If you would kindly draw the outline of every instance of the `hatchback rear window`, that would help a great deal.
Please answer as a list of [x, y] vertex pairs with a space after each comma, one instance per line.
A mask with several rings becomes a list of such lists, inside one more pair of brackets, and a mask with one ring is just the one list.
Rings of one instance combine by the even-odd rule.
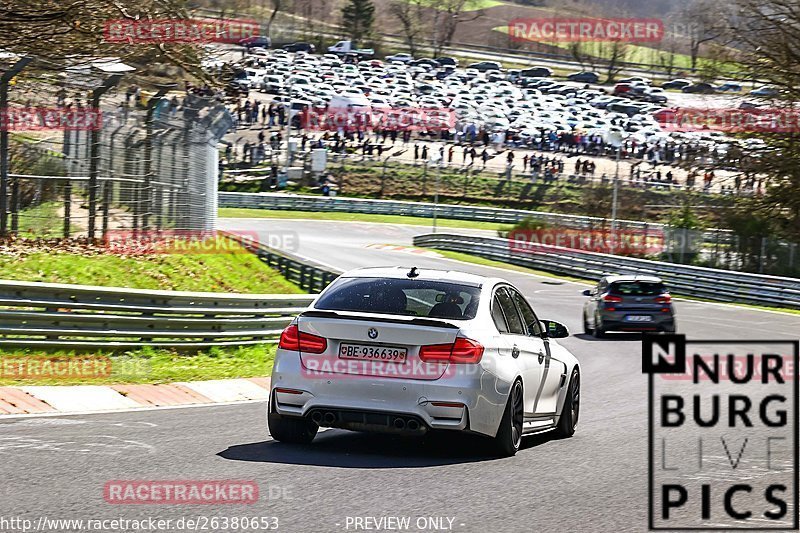
[[346, 278], [336, 282], [317, 302], [314, 308], [322, 310], [362, 312], [434, 318], [465, 320], [473, 319], [476, 315], [480, 294], [479, 287], [448, 282], [424, 280], [373, 278]]
[[611, 293], [624, 296], [656, 296], [667, 292], [667, 290], [663, 283], [651, 282], [637, 281], [635, 282], [618, 282], [611, 284], [610, 289]]

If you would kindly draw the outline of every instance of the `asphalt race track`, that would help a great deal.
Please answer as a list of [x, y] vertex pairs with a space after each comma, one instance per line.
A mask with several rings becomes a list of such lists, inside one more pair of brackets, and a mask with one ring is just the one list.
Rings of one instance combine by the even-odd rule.
[[[265, 427], [264, 403], [95, 415], [11, 419], [0, 424], [0, 516], [30, 518], [172, 518], [206, 516], [277, 516], [283, 532], [355, 531], [346, 527], [348, 517], [411, 516], [452, 518], [453, 532], [614, 532], [647, 530], [647, 381], [641, 370], [641, 346], [638, 335], [622, 333], [600, 341], [579, 333], [584, 285], [450, 261], [435, 256], [377, 248], [381, 244], [410, 245], [413, 235], [430, 231], [425, 227], [320, 221], [250, 219], [221, 221], [222, 228], [258, 231], [264, 237], [297, 232], [300, 255], [343, 270], [356, 267], [390, 265], [447, 268], [506, 277], [526, 294], [540, 317], [564, 322], [574, 334], [562, 342], [582, 361], [583, 389], [580, 423], [575, 438], [555, 441], [545, 436], [529, 437], [515, 458], [495, 459], [486, 456], [482, 441], [472, 438], [431, 437], [423, 442], [333, 430], [321, 433], [312, 445], [297, 448], [272, 442]], [[256, 480], [263, 495], [259, 504], [226, 506], [109, 505], [103, 499], [103, 486], [110, 480], [168, 480], [173, 479]], [[800, 330], [800, 316], [746, 309], [723, 305], [677, 301], [678, 329], [693, 339], [796, 339]]]

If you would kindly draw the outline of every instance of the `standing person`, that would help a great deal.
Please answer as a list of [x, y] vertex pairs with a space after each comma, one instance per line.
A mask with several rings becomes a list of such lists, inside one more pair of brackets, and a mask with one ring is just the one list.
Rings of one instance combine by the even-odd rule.
[[486, 168], [489, 159], [489, 155], [487, 150], [484, 148], [481, 154], [482, 164], [483, 162], [483, 168]]
[[419, 146], [418, 144], [415, 144], [414, 149], [414, 158], [415, 166], [418, 162], [420, 153]]
[[530, 159], [528, 154], [525, 154], [523, 158], [523, 173], [527, 172], [529, 164]]
[[423, 161], [427, 161], [428, 159], [428, 147], [427, 145], [423, 145], [421, 156], [421, 157]]
[[454, 156], [454, 146], [451, 145], [448, 151], [448, 166], [452, 164]]

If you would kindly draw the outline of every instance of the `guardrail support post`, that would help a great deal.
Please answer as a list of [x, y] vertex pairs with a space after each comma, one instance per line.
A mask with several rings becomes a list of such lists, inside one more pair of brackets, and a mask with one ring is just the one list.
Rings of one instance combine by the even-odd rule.
[[18, 232], [19, 220], [19, 202], [20, 204], [19, 193], [20, 182], [19, 178], [14, 178], [11, 182], [11, 200], [10, 204], [11, 220], [11, 232], [15, 234]]
[[[95, 239], [96, 212], [97, 208], [99, 152], [100, 137], [98, 127], [93, 127], [90, 133], [89, 144], [90, 151], [89, 160], [90, 165], [89, 174], [89, 206], [88, 237], [91, 242]], [[101, 96], [118, 84], [122, 77], [122, 74], [114, 74], [105, 79], [101, 86], [92, 91], [92, 108], [90, 112], [99, 110]]]
[[65, 239], [69, 238], [71, 233], [71, 204], [72, 184], [70, 180], [66, 180], [65, 183], [63, 197], [64, 195], [64, 211], [63, 234]]
[[34, 58], [25, 56], [20, 59], [0, 76], [0, 237], [6, 236], [7, 232], [8, 199], [9, 171], [9, 128], [6, 117], [8, 106], [8, 89], [11, 80], [31, 62]]

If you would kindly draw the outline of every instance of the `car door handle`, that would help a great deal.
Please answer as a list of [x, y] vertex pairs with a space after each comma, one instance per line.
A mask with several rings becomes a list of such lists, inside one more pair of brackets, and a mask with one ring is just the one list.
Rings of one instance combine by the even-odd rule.
[[544, 352], [540, 352], [542, 351], [538, 352], [537, 351], [538, 361], [541, 364], [544, 360], [545, 356]]
[[517, 345], [514, 345], [512, 349], [512, 357], [514, 358], [518, 358], [520, 354], [520, 351]]

